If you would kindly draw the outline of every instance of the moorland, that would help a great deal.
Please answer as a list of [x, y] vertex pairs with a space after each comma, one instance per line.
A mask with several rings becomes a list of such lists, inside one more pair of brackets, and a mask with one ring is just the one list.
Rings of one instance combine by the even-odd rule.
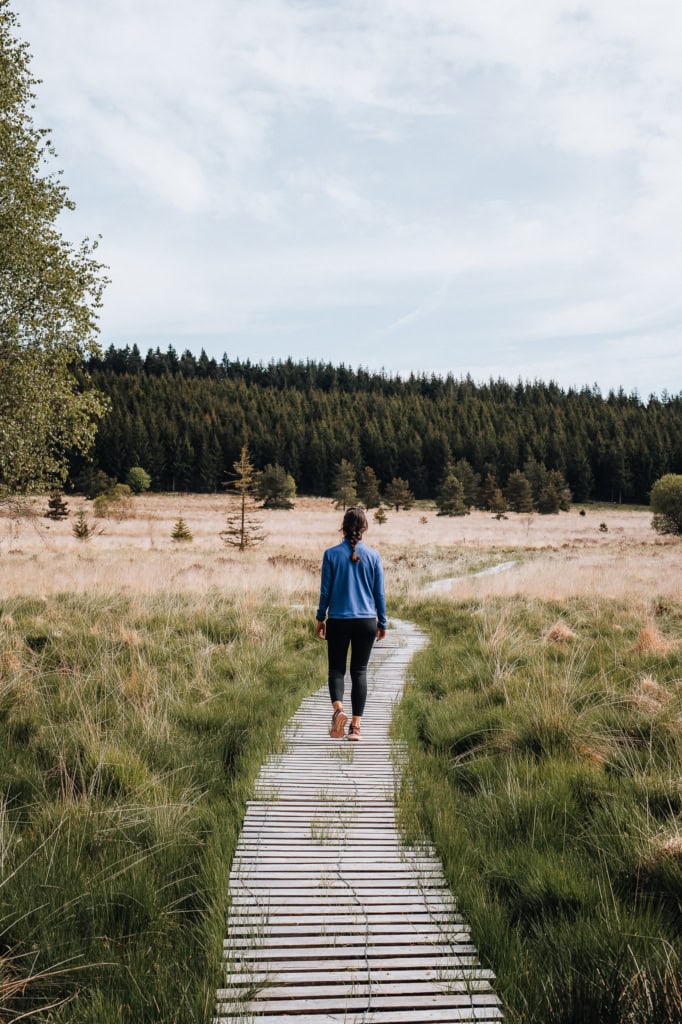
[[[3, 1020], [27, 1015], [56, 1022], [208, 1021], [220, 967], [230, 861], [252, 779], [302, 696], [325, 682], [324, 649], [312, 634], [320, 555], [337, 538], [341, 515], [327, 499], [299, 498], [293, 511], [260, 511], [266, 540], [243, 553], [220, 541], [229, 499], [220, 495], [138, 495], [127, 519], [94, 519], [90, 503], [69, 497], [70, 519], [53, 523], [40, 516], [0, 524], [0, 713], [4, 733], [0, 827]], [[648, 511], [588, 504], [557, 515], [439, 517], [423, 502], [371, 526], [366, 540], [380, 549], [386, 567], [389, 613], [414, 620], [428, 632], [431, 644], [418, 657], [394, 729], [408, 744], [409, 758], [399, 796], [402, 825], [410, 841], [435, 843], [485, 963], [494, 968], [509, 1021], [528, 1024], [679, 1022], [682, 861], [680, 758], [682, 750], [682, 545], [652, 532]], [[95, 534], [85, 543], [73, 538], [73, 512], [82, 505]], [[169, 537], [179, 515], [189, 524], [194, 540], [178, 544]]]

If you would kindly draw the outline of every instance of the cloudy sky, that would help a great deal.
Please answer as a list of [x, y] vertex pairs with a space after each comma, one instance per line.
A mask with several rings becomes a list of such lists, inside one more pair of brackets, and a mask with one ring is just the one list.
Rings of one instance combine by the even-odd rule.
[[179, 348], [264, 361], [291, 356], [401, 372], [420, 371], [545, 380], [656, 393], [682, 390], [682, 5], [676, 0], [592, 0], [581, 4], [552, 0], [193, 0], [13, 0], [41, 84], [35, 121], [50, 128], [77, 211], [64, 220], [63, 232], [74, 239], [99, 233], [112, 280], [102, 316], [102, 342]]

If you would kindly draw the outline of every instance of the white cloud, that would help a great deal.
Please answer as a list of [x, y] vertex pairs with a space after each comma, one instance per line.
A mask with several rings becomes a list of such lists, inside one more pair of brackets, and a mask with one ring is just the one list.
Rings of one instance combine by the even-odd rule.
[[[78, 211], [77, 224], [102, 233], [113, 280], [103, 317], [104, 331], [132, 337], [137, 330], [216, 334], [272, 328], [272, 346], [297, 344], [293, 355], [319, 355], [320, 338], [367, 321], [366, 336], [386, 342], [385, 361], [428, 357], [448, 331], [469, 333], [482, 360], [494, 341], [496, 358], [506, 367], [503, 340], [522, 348], [524, 339], [590, 337], [605, 378], [615, 383], [612, 341], [628, 330], [646, 342], [648, 363], [678, 319], [676, 270], [682, 222], [679, 170], [682, 160], [682, 72], [678, 54], [682, 12], [677, 0], [591, 0], [590, 5], [554, 0], [396, 0], [320, 2], [297, 0], [198, 0], [191, 9], [179, 0], [19, 0], [17, 7], [41, 78], [38, 114], [51, 127]], [[573, 373], [573, 363], [544, 355], [548, 368]], [[282, 315], [300, 327], [281, 341]]]

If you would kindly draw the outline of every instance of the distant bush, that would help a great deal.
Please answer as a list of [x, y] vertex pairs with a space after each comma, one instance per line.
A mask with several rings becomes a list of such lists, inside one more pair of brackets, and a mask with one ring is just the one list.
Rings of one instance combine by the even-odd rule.
[[111, 489], [116, 484], [116, 479], [109, 476], [102, 469], [88, 466], [76, 477], [75, 482], [76, 490], [84, 494], [87, 498], [91, 500]]
[[139, 494], [150, 489], [151, 483], [151, 477], [145, 469], [139, 466], [134, 466], [128, 472], [126, 479], [126, 483], [134, 494]]
[[655, 531], [662, 534], [671, 534], [678, 535], [682, 534], [682, 475], [676, 474], [667, 474], [655, 481], [650, 494], [650, 502], [653, 513], [652, 526]]
[[108, 491], [96, 497], [93, 504], [95, 515], [100, 518], [112, 518], [118, 520], [129, 518], [132, 512], [132, 490], [127, 484], [117, 484]]

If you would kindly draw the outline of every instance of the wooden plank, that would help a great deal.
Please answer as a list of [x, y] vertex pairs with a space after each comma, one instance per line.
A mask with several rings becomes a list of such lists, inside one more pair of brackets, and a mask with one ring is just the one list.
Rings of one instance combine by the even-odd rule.
[[[356, 1015], [344, 1013], [302, 1014], [296, 1016], [296, 1024], [462, 1024], [498, 1021], [502, 1020], [502, 1013], [498, 1007], [473, 1006], [468, 1008], [460, 1007], [405, 1011], [365, 1011]], [[247, 1013], [243, 1015], [214, 1017], [213, 1024], [245, 1024], [245, 1019], [249, 1020], [258, 1014]], [[267, 1016], [267, 1024], [291, 1024], [291, 1015], [272, 1014]]]
[[[311, 999], [331, 999], [335, 1010], [350, 995], [365, 999], [372, 994], [372, 1004], [376, 1009], [380, 1009], [375, 1003], [374, 996], [395, 997], [410, 995], [430, 996], [436, 994], [455, 994], [464, 995], [491, 992], [491, 984], [485, 979], [461, 979], [450, 981], [403, 981], [384, 983], [377, 981], [373, 974], [371, 978], [349, 982], [347, 978], [342, 982], [324, 985], [298, 984], [289, 981], [276, 984], [265, 984], [258, 988], [252, 1000], [258, 1000], [259, 1008], [276, 998], [283, 1001]], [[255, 986], [251, 984], [218, 989], [218, 999], [229, 1000], [242, 999], [245, 993], [251, 998]]]
[[421, 943], [414, 942], [392, 945], [373, 942], [365, 944], [330, 943], [313, 945], [302, 943], [272, 947], [245, 946], [235, 946], [225, 939], [225, 952], [228, 957], [237, 960], [269, 960], [274, 957], [279, 960], [333, 958], [339, 959], [357, 957], [358, 949], [362, 949], [362, 955], [368, 959], [385, 958], [396, 958], [402, 955], [413, 956], [419, 953], [424, 956], [451, 958], [460, 955], [473, 955], [476, 949], [472, 944], [463, 942], [444, 945], [432, 945], [427, 942]]
[[[230, 923], [229, 928], [230, 937], [251, 936], [256, 926], [260, 936], [276, 937], [292, 935], [309, 936], [327, 936], [331, 934], [337, 939], [354, 935], [363, 936], [370, 935], [378, 941], [380, 936], [391, 936], [398, 942], [398, 936], [405, 937], [416, 934], [424, 936], [440, 935], [444, 934], [450, 937], [450, 930], [445, 923], [431, 919], [414, 921], [407, 918], [400, 922], [378, 923], [359, 915], [356, 921], [344, 921], [340, 923], [310, 922], [300, 919], [288, 924], [281, 924], [268, 921], [257, 926], [253, 923]], [[460, 935], [467, 930], [459, 924], [456, 931], [452, 927], [452, 933]]]
[[[407, 876], [394, 875], [382, 879], [338, 878], [330, 871], [306, 880], [305, 875], [296, 880], [286, 877], [279, 878], [252, 876], [239, 876], [231, 878], [230, 885], [235, 891], [248, 888], [254, 891], [271, 892], [274, 898], [277, 890], [308, 892], [326, 890], [352, 890], [359, 894], [367, 892], [379, 894], [402, 889], [414, 892], [419, 891], [418, 880]], [[431, 880], [428, 884], [428, 891], [446, 891], [446, 883], [438, 884]]]
[[[389, 927], [409, 922], [418, 927], [436, 921], [440, 926], [457, 920], [461, 922], [462, 918], [443, 912], [431, 912], [421, 909], [406, 913], [386, 913], [382, 909], [377, 912], [370, 909], [353, 907], [352, 912], [319, 914], [315, 912], [309, 913], [283, 914], [267, 913], [268, 925], [275, 925], [282, 928], [291, 926], [307, 928], [317, 925], [324, 925], [328, 927], [335, 927], [368, 923], [372, 927]], [[256, 909], [250, 909], [246, 912], [237, 912], [234, 916], [235, 922], [242, 926], [246, 921], [263, 921], [263, 912]]]
[[[408, 994], [402, 997], [398, 995], [385, 995], [371, 991], [371, 1009], [375, 1012], [383, 1010], [408, 1010], [438, 1008], [500, 1006], [500, 1000], [495, 994], [488, 992]], [[301, 997], [295, 1000], [279, 999], [262, 1000], [262, 1013], [275, 1014], [281, 1013], [296, 1014], [325, 1013], [339, 1010], [339, 999], [337, 995], [331, 998]], [[368, 1008], [368, 995], [346, 995], [341, 1002], [347, 1011], [361, 1011]]]
[[[318, 891], [304, 896], [300, 894], [291, 896], [280, 892], [273, 901], [263, 900], [257, 906], [261, 908], [266, 907], [270, 913], [284, 913], [291, 912], [291, 908], [300, 908], [302, 913], [322, 908], [332, 913], [338, 908], [357, 907], [357, 899], [349, 892], [338, 892], [333, 896]], [[427, 899], [418, 891], [405, 891], [390, 896], [367, 894], [363, 895], [362, 905], [371, 912], [375, 910], [384, 910], [388, 912], [398, 907], [406, 908], [405, 913], [420, 908], [431, 910], [449, 912], [458, 906], [448, 893], [440, 893]], [[231, 905], [237, 908], [254, 905], [250, 894], [241, 893], [232, 893]]]
[[[408, 950], [403, 956], [383, 956], [370, 964], [371, 970], [396, 970], [413, 971], [432, 970], [445, 971], [451, 969], [480, 968], [480, 964], [475, 951], [458, 954], [455, 958], [450, 951], [437, 955], [430, 953], [411, 954]], [[299, 957], [287, 958], [272, 957], [263, 963], [246, 959], [236, 960], [224, 951], [222, 957], [230, 963], [235, 977], [266, 969], [277, 974], [282, 971], [303, 970], [319, 973], [321, 960], [304, 960]], [[344, 958], [338, 966], [349, 971], [367, 971], [368, 961], [363, 954], [355, 952]]]
[[239, 988], [259, 986], [281, 987], [286, 990], [290, 986], [316, 986], [316, 991], [320, 991], [325, 985], [340, 984], [348, 985], [365, 984], [370, 977], [372, 983], [384, 986], [396, 983], [403, 985], [449, 984], [490, 981], [495, 977], [492, 971], [480, 968], [459, 968], [448, 971], [430, 968], [413, 969], [409, 968], [383, 970], [378, 966], [372, 966], [371, 971], [366, 968], [340, 970], [318, 965], [318, 970], [283, 970], [275, 972], [249, 970], [243, 974], [235, 974], [232, 988]]

